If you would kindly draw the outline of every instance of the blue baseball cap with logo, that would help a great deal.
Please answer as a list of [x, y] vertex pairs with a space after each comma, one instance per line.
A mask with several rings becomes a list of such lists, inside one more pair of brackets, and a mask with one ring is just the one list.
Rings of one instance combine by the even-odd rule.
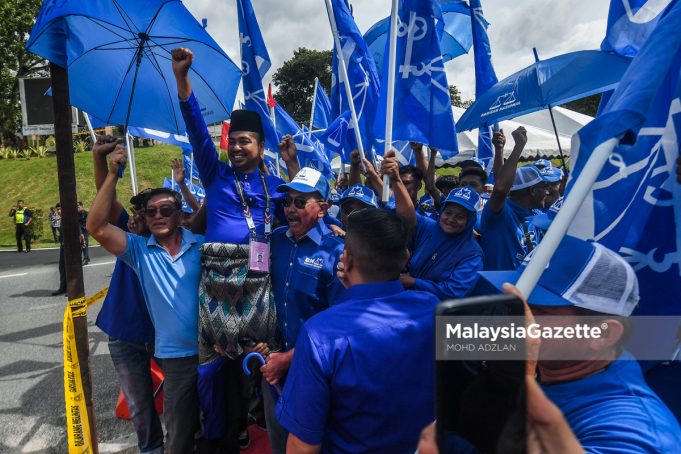
[[331, 204], [338, 205], [339, 201], [340, 203], [341, 196], [339, 193], [334, 190], [333, 189], [329, 197], [329, 201]]
[[450, 192], [442, 204], [441, 212], [445, 208], [447, 204], [454, 203], [459, 205], [471, 212], [477, 212], [480, 205], [480, 195], [472, 188], [467, 186], [465, 187], [455, 188]]
[[[528, 300], [529, 305], [549, 307], [574, 306], [605, 314], [629, 316], [637, 306], [639, 299], [638, 281], [634, 269], [619, 254], [597, 243], [566, 235], [557, 248]], [[516, 283], [537, 249], [525, 258], [519, 269], [512, 271], [488, 271], [479, 273], [485, 281], [498, 290], [502, 290], [503, 283]]]
[[546, 159], [539, 159], [535, 161], [534, 164], [538, 169], [542, 169], [546, 167], [553, 167], [552, 162]]
[[538, 168], [540, 175], [544, 182], [551, 183], [556, 183], [560, 181], [563, 177], [563, 171], [559, 168], [553, 167], [551, 166], [549, 167]]
[[473, 157], [459, 162], [457, 165], [463, 168], [474, 166], [478, 166], [479, 167], [483, 170], [485, 170], [485, 162], [480, 159], [476, 157]]
[[330, 187], [327, 180], [318, 170], [308, 167], [303, 167], [295, 176], [292, 181], [286, 184], [279, 185], [276, 190], [281, 193], [292, 190], [303, 193], [311, 193], [315, 192], [319, 193], [323, 200], [327, 200], [330, 192]]
[[544, 181], [538, 169], [533, 165], [526, 165], [517, 168], [513, 184], [510, 191], [513, 191], [525, 189], [540, 183], [543, 183]]
[[342, 195], [339, 204], [341, 206], [345, 203], [351, 200], [356, 200], [361, 202], [370, 207], [378, 208], [378, 200], [376, 194], [369, 188], [361, 184], [357, 184], [347, 189]]

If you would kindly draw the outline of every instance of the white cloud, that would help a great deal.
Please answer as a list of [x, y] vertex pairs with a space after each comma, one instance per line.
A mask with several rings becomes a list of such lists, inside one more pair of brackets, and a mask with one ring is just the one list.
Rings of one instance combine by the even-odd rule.
[[[500, 80], [534, 61], [531, 47], [537, 47], [541, 59], [576, 50], [598, 48], [604, 35], [609, 0], [483, 0], [483, 8], [487, 19], [491, 24], [488, 30], [496, 73]], [[294, 50], [301, 47], [323, 50], [332, 48], [332, 37], [323, 0], [251, 0], [272, 62], [272, 68], [265, 78], [265, 84], [271, 80], [271, 76], [284, 61], [292, 57]], [[204, 17], [208, 19], [208, 31], [238, 65], [240, 59], [236, 7], [236, 0], [219, 1], [209, 0], [185, 0], [184, 4], [199, 21]], [[458, 86], [465, 98], [473, 98], [475, 84], [472, 52], [446, 64], [449, 83]], [[360, 30], [364, 33], [372, 25], [389, 14], [390, 2], [386, 0], [352, 0], [354, 16]]]

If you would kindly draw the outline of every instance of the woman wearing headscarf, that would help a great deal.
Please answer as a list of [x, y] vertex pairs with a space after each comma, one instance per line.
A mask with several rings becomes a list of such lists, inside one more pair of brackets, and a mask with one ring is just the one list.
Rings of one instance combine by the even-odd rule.
[[[477, 208], [480, 203], [480, 197], [474, 189], [469, 187], [462, 187], [451, 191], [441, 206], [439, 221], [416, 214], [412, 202], [395, 193], [396, 210], [412, 229], [412, 255], [408, 267], [408, 273], [401, 276], [401, 282], [406, 289], [414, 289], [430, 292], [442, 300], [464, 297], [470, 293], [478, 280], [478, 272], [483, 269], [482, 251], [473, 235], [473, 231], [477, 218]], [[399, 178], [397, 158], [389, 157], [384, 160], [381, 170], [392, 178]]]

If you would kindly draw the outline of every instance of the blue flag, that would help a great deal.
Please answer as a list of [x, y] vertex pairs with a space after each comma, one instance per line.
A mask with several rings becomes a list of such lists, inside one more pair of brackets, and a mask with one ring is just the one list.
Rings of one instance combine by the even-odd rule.
[[661, 18], [668, 6], [676, 0], [611, 0], [605, 39], [600, 46], [602, 50], [612, 52], [631, 57], [635, 56]]
[[[332, 5], [344, 58], [346, 63], [349, 82], [359, 126], [360, 134], [364, 147], [368, 154], [374, 141], [372, 130], [376, 107], [379, 97], [379, 79], [374, 60], [352, 16], [346, 0], [332, 0]], [[338, 66], [337, 54], [339, 50], [334, 47], [332, 70], [331, 109], [333, 119], [337, 118], [349, 108], [345, 90]], [[345, 144], [344, 149], [348, 156], [351, 150], [346, 149], [351, 145]], [[355, 130], [350, 128], [353, 135]]]
[[130, 126], [128, 129], [129, 134], [138, 137], [148, 138], [181, 147], [187, 147], [191, 150], [188, 137], [185, 135], [178, 135], [167, 132], [146, 128], [142, 128]]
[[277, 104], [274, 109], [275, 113], [277, 130], [282, 136], [288, 134], [292, 136], [298, 152], [297, 155], [299, 163], [302, 167], [311, 167], [321, 172], [327, 178], [331, 178], [333, 174], [330, 163], [324, 151], [315, 145], [310, 139], [308, 134], [304, 133], [300, 127], [286, 111], [281, 106]]
[[350, 110], [347, 110], [340, 115], [327, 127], [325, 131], [318, 132], [313, 134], [322, 145], [326, 151], [327, 157], [335, 153], [340, 154], [345, 162], [349, 162], [351, 151], [357, 148], [354, 134], [350, 128], [351, 118]]
[[[408, 0], [399, 1], [397, 32], [393, 121], [392, 135], [395, 140], [416, 141], [444, 151], [445, 159], [459, 153], [447, 79], [444, 67], [436, 25], [443, 18], [437, 17], [439, 10], [432, 1]], [[374, 133], [377, 138], [384, 138], [387, 96], [388, 61], [384, 61], [383, 68], [381, 97], [374, 125]], [[385, 58], [390, 52], [386, 51]]]
[[325, 129], [332, 120], [331, 106], [330, 101], [323, 87], [320, 83], [317, 83], [314, 104], [314, 110], [312, 114], [312, 126], [318, 128]]
[[632, 62], [602, 114], [579, 131], [573, 140], [574, 173], [568, 188], [567, 197], [574, 181], [581, 171], [592, 150], [608, 138], [624, 136], [601, 172], [568, 233], [586, 239], [594, 239], [623, 256], [635, 268], [639, 281], [641, 299], [637, 313], [641, 315], [681, 315], [681, 300], [676, 296], [681, 294], [681, 186], [675, 180], [675, 162], [678, 157], [681, 137], [681, 26], [681, 2], [676, 2], [668, 11]]
[[[265, 144], [267, 150], [277, 153], [279, 140], [271, 120], [266, 98], [266, 94], [263, 89], [262, 78], [271, 66], [270, 59], [250, 0], [237, 0], [239, 34], [241, 46], [242, 68], [242, 84], [244, 95], [244, 108], [255, 111], [260, 115], [265, 133]], [[271, 160], [270, 155], [266, 154], [266, 161]]]
[[[491, 60], [491, 49], [486, 30], [489, 24], [484, 18], [480, 0], [470, 0], [472, 33], [473, 37], [474, 55], [476, 82], [476, 97], [480, 96], [498, 82]], [[494, 156], [494, 151], [491, 139], [491, 132], [489, 127], [483, 127], [479, 129], [478, 140], [478, 158], [482, 160], [485, 164], [485, 168], [491, 172], [492, 167], [491, 163]]]
[[182, 146], [183, 160], [185, 171], [186, 178], [193, 181], [196, 180], [200, 184], [202, 184], [199, 176], [198, 169], [193, 159], [193, 151], [191, 146]]

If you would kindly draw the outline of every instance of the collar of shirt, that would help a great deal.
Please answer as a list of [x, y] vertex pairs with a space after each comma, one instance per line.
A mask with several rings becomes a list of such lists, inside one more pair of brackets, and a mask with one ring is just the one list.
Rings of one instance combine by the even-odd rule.
[[505, 201], [508, 205], [517, 216], [522, 220], [534, 214], [533, 212], [527, 210], [511, 199], [509, 198]]
[[[179, 250], [177, 255], [172, 258], [174, 262], [177, 260], [198, 241], [192, 232], [180, 226], [180, 228], [182, 235], [182, 242]], [[154, 235], [149, 235], [147, 242], [147, 246], [150, 247], [152, 246], [161, 247], [158, 243]]]
[[[301, 239], [301, 240], [307, 237], [311, 240], [317, 245], [321, 245], [324, 236], [332, 232], [330, 230], [321, 219], [317, 224], [310, 229]], [[297, 242], [296, 241], [293, 234], [289, 228], [286, 232], [286, 236], [293, 242]]]
[[385, 297], [405, 291], [399, 279], [393, 281], [389, 281], [376, 283], [358, 284], [346, 289], [338, 299], [336, 305], [349, 300], [374, 299], [372, 298]]

